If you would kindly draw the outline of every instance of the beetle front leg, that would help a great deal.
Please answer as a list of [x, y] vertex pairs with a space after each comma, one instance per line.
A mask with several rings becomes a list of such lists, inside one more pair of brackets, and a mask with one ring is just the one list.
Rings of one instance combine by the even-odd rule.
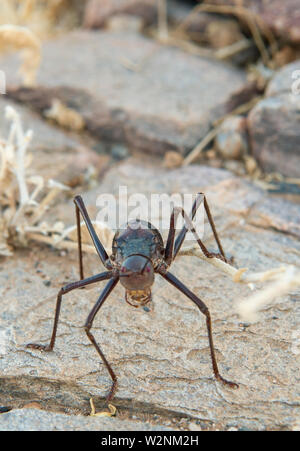
[[112, 385], [109, 393], [107, 397], [107, 403], [109, 403], [113, 398], [117, 388], [117, 377], [102, 351], [96, 341], [91, 331], [92, 325], [95, 317], [101, 307], [109, 295], [115, 287], [119, 280], [118, 278], [112, 278], [107, 284], [100, 296], [98, 300], [94, 306], [87, 319], [84, 327], [88, 338], [95, 348], [99, 356], [100, 356], [108, 371], [112, 380]]
[[62, 296], [75, 289], [83, 287], [88, 285], [94, 283], [109, 279], [113, 276], [111, 271], [106, 271], [106, 272], [66, 285], [59, 292], [57, 296], [55, 315], [53, 329], [51, 339], [49, 344], [47, 345], [38, 344], [34, 343], [30, 343], [26, 345], [26, 348], [40, 350], [48, 352], [53, 350], [55, 342], [60, 311], [61, 308]]

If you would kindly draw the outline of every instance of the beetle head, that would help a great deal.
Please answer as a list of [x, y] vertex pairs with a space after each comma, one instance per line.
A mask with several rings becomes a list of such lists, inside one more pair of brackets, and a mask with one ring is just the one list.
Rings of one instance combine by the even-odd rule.
[[119, 275], [121, 284], [128, 290], [132, 291], [137, 290], [146, 290], [150, 288], [154, 282], [154, 270], [153, 265], [150, 259], [142, 255], [136, 254], [130, 256], [125, 259], [121, 267]]

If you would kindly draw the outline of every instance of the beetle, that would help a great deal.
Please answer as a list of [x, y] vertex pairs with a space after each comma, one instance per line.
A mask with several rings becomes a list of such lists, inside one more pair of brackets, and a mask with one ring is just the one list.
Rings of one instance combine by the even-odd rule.
[[[198, 193], [194, 202], [189, 217], [181, 207], [174, 207], [170, 219], [170, 224], [168, 236], [165, 247], [161, 233], [149, 223], [138, 219], [127, 223], [126, 227], [117, 231], [113, 239], [112, 248], [112, 255], [109, 257], [94, 228], [83, 201], [82, 197], [78, 195], [74, 198], [77, 228], [80, 280], [66, 285], [58, 292], [52, 335], [49, 345], [29, 343], [27, 348], [49, 351], [53, 350], [55, 342], [62, 299], [63, 295], [73, 290], [101, 281], [108, 280], [96, 303], [89, 314], [84, 326], [87, 336], [99, 355], [107, 369], [112, 380], [112, 384], [106, 399], [107, 403], [111, 402], [117, 390], [117, 377], [94, 337], [91, 330], [95, 316], [119, 281], [125, 289], [125, 301], [134, 307], [145, 306], [151, 301], [151, 288], [155, 279], [155, 274], [159, 274], [167, 281], [188, 297], [206, 317], [206, 322], [212, 366], [215, 378], [223, 384], [232, 388], [238, 388], [238, 384], [225, 379], [220, 375], [216, 359], [212, 333], [212, 328], [210, 312], [204, 302], [169, 271], [169, 267], [176, 257], [183, 243], [188, 231], [192, 232], [195, 239], [206, 257], [211, 258], [215, 257], [228, 262], [219, 238], [206, 198], [203, 193]], [[82, 215], [99, 257], [107, 271], [84, 279], [80, 216]], [[202, 202], [219, 251], [218, 253], [210, 252], [199, 237], [192, 222], [197, 210]], [[176, 224], [179, 215], [183, 216], [184, 224], [175, 240]]]

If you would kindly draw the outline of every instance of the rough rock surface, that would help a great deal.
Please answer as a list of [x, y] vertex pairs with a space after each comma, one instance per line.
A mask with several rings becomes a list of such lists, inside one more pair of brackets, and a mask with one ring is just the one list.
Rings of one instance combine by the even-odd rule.
[[[119, 378], [119, 389], [114, 403], [122, 414], [128, 412], [141, 422], [146, 414], [150, 420], [159, 414], [163, 418], [189, 418], [193, 423], [200, 420], [207, 429], [293, 429], [299, 420], [299, 354], [296, 347], [300, 320], [299, 291], [279, 299], [260, 313], [259, 320], [251, 325], [241, 324], [235, 309], [235, 302], [250, 294], [249, 288], [235, 283], [213, 267], [194, 257], [180, 257], [171, 270], [206, 302], [211, 312], [216, 351], [221, 373], [226, 377], [239, 383], [241, 388], [234, 390], [224, 387], [214, 380], [210, 362], [205, 320], [193, 304], [158, 276], [154, 288], [154, 310], [150, 312], [132, 308], [125, 302], [123, 289], [118, 286], [96, 317], [94, 324], [95, 336]], [[0, 293], [1, 297], [0, 328], [0, 404], [20, 408], [29, 402], [39, 402], [44, 409], [60, 412], [89, 413], [89, 396], [94, 396], [97, 410], [101, 408], [110, 385], [110, 378], [81, 327], [99, 294], [100, 285], [70, 293], [64, 298], [55, 351], [49, 354], [24, 348], [25, 344], [32, 341], [46, 343], [50, 337], [56, 293], [62, 284], [78, 278], [76, 252], [63, 256], [44, 247], [42, 259], [40, 248], [18, 251], [14, 258], [0, 260]], [[118, 192], [118, 184], [128, 186], [128, 193], [194, 193], [205, 190], [226, 251], [235, 257], [235, 265], [258, 271], [288, 264], [300, 265], [300, 243], [291, 230], [291, 220], [299, 225], [299, 211], [294, 204], [285, 201], [285, 210], [275, 208], [278, 201], [268, 197], [265, 192], [239, 179], [227, 171], [195, 166], [170, 171], [145, 166], [134, 161], [122, 163], [107, 174], [98, 189], [83, 194], [93, 219], [97, 211], [96, 200], [98, 194]], [[86, 275], [102, 271], [98, 257], [85, 255]], [[17, 426], [19, 411], [0, 416], [0, 429], [10, 417]], [[72, 201], [67, 205], [61, 205], [61, 220], [65, 214], [71, 222]], [[35, 424], [39, 411], [25, 415], [28, 426]], [[257, 225], [253, 219], [263, 211], [265, 222]], [[210, 249], [215, 247], [208, 233], [206, 241]], [[53, 416], [48, 420], [55, 425], [58, 417]], [[47, 421], [40, 411], [42, 426]], [[58, 210], [53, 209], [50, 214], [56, 218]], [[76, 426], [71, 417], [69, 424]]]
[[267, 26], [280, 37], [296, 44], [300, 43], [300, 31], [299, 27], [300, 17], [300, 5], [298, 0], [242, 0], [241, 2], [234, 0], [205, 0], [206, 3], [213, 4], [234, 6], [239, 5], [251, 11], [258, 20]]
[[299, 116], [300, 112], [300, 60], [285, 67], [279, 71], [271, 82], [267, 90], [267, 97], [257, 104], [251, 111], [248, 117], [248, 125], [252, 149], [254, 155], [260, 163], [263, 168], [268, 171], [276, 171], [286, 176], [293, 177], [300, 177], [300, 150], [299, 146], [300, 138]]
[[94, 142], [90, 139], [82, 138], [66, 132], [42, 120], [38, 114], [23, 106], [7, 99], [7, 97], [0, 96], [0, 134], [1, 138], [6, 139], [9, 133], [10, 121], [5, 118], [5, 110], [6, 106], [12, 106], [20, 115], [24, 131], [31, 129], [33, 132], [33, 137], [28, 151], [33, 155], [32, 162], [28, 170], [42, 176], [47, 180], [51, 178], [67, 184], [73, 180], [75, 175], [78, 177], [83, 176], [89, 165], [101, 170], [104, 162], [103, 158], [90, 148]]
[[297, 92], [300, 96], [300, 84], [299, 80], [300, 76], [299, 72], [300, 70], [300, 59], [299, 59], [285, 66], [279, 70], [270, 82], [267, 88], [266, 92], [267, 96], [273, 96], [282, 93], [293, 94], [293, 91]]
[[17, 409], [10, 412], [0, 415], [0, 430], [3, 431], [117, 431], [164, 431], [173, 429], [157, 425], [153, 426], [135, 421], [129, 421], [113, 418], [86, 417], [79, 415], [66, 415], [33, 409]]
[[115, 15], [124, 14], [136, 16], [141, 18], [146, 26], [156, 20], [157, 14], [157, 8], [156, 3], [151, 0], [89, 0], [85, 8], [83, 26], [87, 28], [101, 28], [106, 24], [108, 19]]
[[[58, 98], [76, 110], [83, 116], [88, 130], [97, 137], [124, 142], [137, 149], [162, 154], [170, 150], [186, 151], [194, 147], [208, 132], [212, 122], [225, 114], [228, 110], [230, 100], [247, 85], [244, 72], [220, 62], [190, 55], [180, 50], [162, 45], [134, 33], [123, 33], [78, 31], [63, 36], [44, 45], [42, 61], [37, 82], [41, 86], [32, 91], [24, 89], [9, 92], [11, 96], [30, 103], [41, 110], [49, 108], [54, 98]], [[13, 56], [2, 61], [2, 68], [6, 71], [8, 87], [20, 83], [17, 73], [17, 61]]]

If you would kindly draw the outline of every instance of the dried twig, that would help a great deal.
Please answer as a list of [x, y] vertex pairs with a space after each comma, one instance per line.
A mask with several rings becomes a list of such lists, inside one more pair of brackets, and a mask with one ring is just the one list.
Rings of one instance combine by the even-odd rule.
[[219, 48], [221, 49], [216, 50], [214, 54], [215, 58], [222, 60], [226, 59], [231, 58], [235, 55], [251, 47], [252, 43], [252, 41], [248, 39], [245, 38], [225, 47]]
[[183, 166], [186, 166], [192, 163], [201, 153], [205, 148], [217, 135], [219, 131], [219, 127], [215, 127], [215, 128], [211, 130], [187, 156], [183, 161]]
[[283, 296], [300, 287], [300, 270], [292, 266], [287, 268], [276, 277], [274, 281], [265, 288], [246, 299], [237, 303], [236, 307], [238, 312], [242, 319], [251, 322], [258, 320], [258, 312], [265, 306], [269, 305], [276, 299]]
[[202, 253], [200, 248], [193, 245], [192, 246], [183, 248], [180, 251], [179, 255], [184, 256], [195, 256], [201, 259], [214, 266], [232, 278], [233, 281], [237, 283], [251, 284], [255, 283], [264, 282], [275, 279], [281, 274], [286, 271], [286, 267], [281, 267], [258, 273], [252, 273], [248, 274], [248, 269], [244, 268], [238, 269], [219, 259], [215, 257], [211, 258], [208, 258]]
[[255, 284], [260, 283], [271, 282], [268, 286], [252, 295], [245, 300], [239, 301], [236, 305], [236, 310], [243, 320], [251, 322], [257, 320], [258, 316], [257, 312], [262, 309], [265, 305], [271, 304], [277, 298], [285, 295], [300, 286], [300, 270], [292, 266], [284, 266], [257, 273], [249, 273], [248, 268], [243, 268], [237, 269], [217, 258], [207, 258], [198, 247], [192, 246], [181, 249], [178, 255], [185, 256], [195, 256], [203, 260], [217, 268], [230, 277], [236, 283], [248, 284], [253, 291]]

